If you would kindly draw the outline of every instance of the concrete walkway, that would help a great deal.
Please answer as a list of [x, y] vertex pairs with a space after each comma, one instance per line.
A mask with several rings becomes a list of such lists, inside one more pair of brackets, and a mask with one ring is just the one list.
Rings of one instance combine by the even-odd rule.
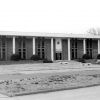
[[37, 94], [28, 95], [24, 96], [26, 95], [22, 96], [13, 97], [9, 97], [2, 95], [0, 95], [0, 100], [100, 100], [100, 86], [97, 86], [93, 87], [83, 88], [71, 90], [58, 91], [56, 92], [43, 93]]

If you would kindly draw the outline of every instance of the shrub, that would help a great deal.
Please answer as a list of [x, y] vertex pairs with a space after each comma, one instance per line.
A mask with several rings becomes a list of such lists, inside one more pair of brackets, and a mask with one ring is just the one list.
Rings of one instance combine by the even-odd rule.
[[85, 54], [81, 57], [84, 59], [91, 59], [91, 57], [87, 54]]
[[45, 60], [44, 58], [43, 63], [53, 63], [53, 61], [46, 59]]
[[31, 58], [31, 60], [38, 61], [39, 60], [43, 60], [37, 55], [32, 55]]
[[20, 56], [18, 54], [15, 54], [11, 55], [11, 60], [15, 61], [19, 61], [20, 60]]
[[85, 63], [86, 62], [85, 59], [81, 58], [77, 59], [78, 63], [79, 62]]
[[97, 57], [97, 59], [100, 59], [100, 54], [98, 54]]

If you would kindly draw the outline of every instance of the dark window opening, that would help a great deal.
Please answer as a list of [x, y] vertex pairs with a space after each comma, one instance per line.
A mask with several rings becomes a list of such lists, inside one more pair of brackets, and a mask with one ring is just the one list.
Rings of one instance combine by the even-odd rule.
[[56, 60], [62, 60], [62, 53], [56, 53]]
[[24, 37], [20, 39], [19, 42], [19, 50], [18, 48], [19, 55], [21, 59], [26, 59], [26, 42]]
[[0, 40], [0, 60], [6, 60], [6, 50], [7, 46], [6, 43], [6, 39], [3, 37], [1, 37]]
[[72, 49], [71, 47], [72, 55], [72, 60], [75, 59], [77, 59], [77, 39], [72, 39]]
[[37, 49], [37, 53], [40, 57], [40, 58], [44, 59], [45, 57], [45, 39], [43, 38], [38, 38], [38, 42], [37, 47], [38, 45]]
[[90, 57], [92, 60], [92, 39], [87, 39], [86, 42], [86, 52]]

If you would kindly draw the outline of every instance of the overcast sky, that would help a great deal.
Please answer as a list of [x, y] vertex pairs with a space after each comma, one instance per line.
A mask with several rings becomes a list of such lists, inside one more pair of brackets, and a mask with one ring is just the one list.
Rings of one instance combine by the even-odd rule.
[[85, 31], [89, 28], [94, 27], [100, 27], [100, 0], [0, 0], [0, 31], [22, 31], [41, 32], [66, 32], [81, 33]]

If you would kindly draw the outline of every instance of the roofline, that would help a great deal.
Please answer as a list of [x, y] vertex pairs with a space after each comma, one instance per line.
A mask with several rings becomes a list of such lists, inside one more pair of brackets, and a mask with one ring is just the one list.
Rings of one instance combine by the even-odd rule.
[[52, 37], [57, 38], [55, 37], [68, 38], [87, 38], [100, 39], [100, 35], [96, 34], [79, 34], [65, 33], [51, 33], [47, 32], [49, 33], [45, 32], [26, 32], [12, 31], [0, 31], [0, 35], [9, 36], [23, 36], [36, 37]]

